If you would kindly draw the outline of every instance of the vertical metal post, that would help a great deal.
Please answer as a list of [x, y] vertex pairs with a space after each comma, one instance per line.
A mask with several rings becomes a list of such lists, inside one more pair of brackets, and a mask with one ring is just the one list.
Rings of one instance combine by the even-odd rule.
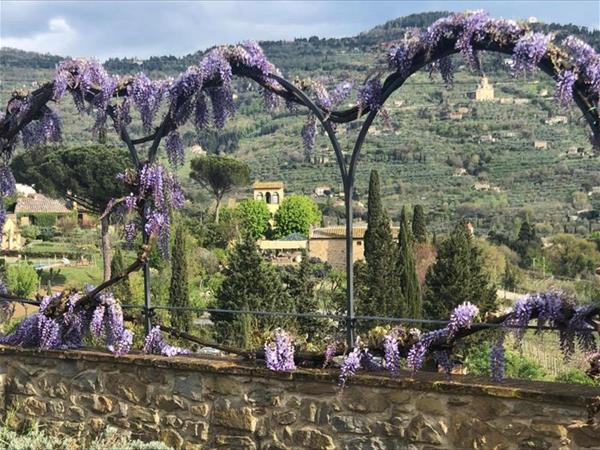
[[353, 289], [353, 207], [353, 179], [346, 179], [344, 184], [345, 188], [346, 232], [346, 298], [347, 302], [346, 323], [346, 341], [348, 349], [354, 348], [355, 342], [354, 294]]
[[151, 292], [150, 269], [149, 262], [145, 262], [143, 267], [144, 281], [144, 318], [145, 332], [147, 336], [152, 328], [151, 315]]
[[[144, 287], [144, 324], [146, 337], [148, 336], [152, 328], [151, 315], [151, 277], [148, 259], [146, 259], [143, 265]], [[141, 215], [142, 219], [142, 240], [144, 244], [149, 245], [150, 243], [150, 236], [146, 233], [145, 226], [145, 215], [142, 211]], [[146, 204], [144, 204], [143, 212], [146, 208]]]

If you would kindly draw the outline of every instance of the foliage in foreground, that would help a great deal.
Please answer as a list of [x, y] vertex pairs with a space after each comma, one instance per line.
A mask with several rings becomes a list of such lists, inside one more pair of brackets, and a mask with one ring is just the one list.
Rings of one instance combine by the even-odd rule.
[[0, 450], [106, 450], [110, 449], [119, 450], [171, 450], [173, 449], [160, 442], [154, 441], [145, 443], [136, 439], [132, 439], [129, 433], [109, 427], [101, 436], [87, 443], [71, 438], [62, 436], [58, 437], [52, 436], [46, 433], [34, 424], [33, 427], [24, 433], [18, 433], [5, 426], [0, 427]]

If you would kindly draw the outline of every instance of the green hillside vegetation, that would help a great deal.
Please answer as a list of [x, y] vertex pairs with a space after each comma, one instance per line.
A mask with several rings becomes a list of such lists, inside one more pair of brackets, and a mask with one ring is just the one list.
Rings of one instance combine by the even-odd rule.
[[[401, 204], [424, 204], [431, 231], [447, 231], [460, 216], [474, 221], [478, 234], [492, 230], [511, 230], [515, 217], [525, 214], [531, 216], [543, 235], [564, 230], [586, 232], [590, 225], [587, 221], [566, 224], [566, 217], [588, 207], [581, 197], [592, 187], [600, 184], [600, 161], [591, 152], [586, 129], [577, 110], [560, 111], [553, 101], [553, 82], [541, 73], [524, 80], [514, 80], [504, 63], [505, 55], [487, 54], [483, 56], [483, 67], [494, 86], [496, 97], [529, 99], [529, 103], [523, 105], [478, 102], [468, 99], [466, 93], [475, 89], [479, 76], [465, 68], [461, 57], [454, 58], [457, 69], [454, 89], [446, 90], [438, 76], [431, 80], [426, 72], [417, 73], [387, 103], [392, 129], [379, 119], [371, 129], [360, 161], [356, 184], [359, 199], [365, 201], [369, 172], [375, 168], [380, 174], [383, 200], [393, 220], [398, 221]], [[238, 114], [223, 131], [209, 130], [198, 137], [189, 124], [181, 132], [187, 146], [199, 145], [210, 153], [227, 154], [248, 162], [254, 179], [282, 179], [288, 193], [309, 194], [316, 185], [328, 184], [340, 192], [340, 179], [333, 155], [324, 136], [317, 137], [319, 164], [304, 164], [300, 134], [304, 112], [292, 114], [282, 107], [271, 116], [264, 112], [254, 86], [238, 80]], [[383, 65], [384, 43], [401, 37], [408, 26], [426, 26], [446, 12], [432, 12], [399, 18], [353, 37], [338, 39], [309, 38], [261, 43], [267, 55], [289, 77], [324, 77], [331, 83], [349, 78], [359, 85], [374, 68]], [[0, 52], [1, 100], [4, 104], [13, 90], [50, 80], [59, 57], [3, 48]], [[107, 69], [119, 73], [147, 72], [150, 77], [173, 76], [199, 59], [199, 53], [183, 57], [161, 56], [142, 61], [127, 59], [111, 59], [106, 62]], [[73, 103], [67, 100], [59, 106], [63, 117], [65, 142], [84, 144], [93, 140], [90, 131], [94, 118], [75, 115]], [[536, 24], [533, 28], [556, 33], [558, 41], [572, 32], [599, 48], [600, 32], [574, 26]], [[339, 128], [340, 139], [347, 149], [358, 132], [360, 122]], [[544, 122], [555, 115], [566, 115], [568, 123], [548, 124]], [[533, 140], [547, 141], [548, 149], [534, 150]], [[475, 190], [475, 182], [488, 183], [490, 189]], [[465, 107], [461, 120], [448, 117]], [[451, 176], [463, 167], [466, 171], [465, 176]], [[187, 183], [191, 195], [200, 188]], [[189, 172], [189, 163], [180, 171], [185, 177]], [[108, 139], [117, 143], [117, 137], [108, 132]], [[132, 126], [132, 133], [141, 132], [140, 127]]]

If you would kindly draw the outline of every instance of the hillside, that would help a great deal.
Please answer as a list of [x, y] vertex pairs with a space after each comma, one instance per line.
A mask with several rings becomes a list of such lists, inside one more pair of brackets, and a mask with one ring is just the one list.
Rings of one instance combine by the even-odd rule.
[[[513, 80], [504, 62], [504, 56], [490, 54], [483, 57], [483, 67], [501, 102], [476, 102], [465, 95], [477, 87], [480, 78], [465, 68], [461, 57], [454, 58], [457, 69], [454, 88], [448, 91], [438, 77], [430, 80], [427, 73], [415, 74], [388, 103], [392, 129], [379, 119], [372, 128], [364, 148], [357, 180], [359, 199], [364, 200], [369, 171], [374, 168], [380, 171], [386, 205], [394, 219], [403, 203], [423, 203], [428, 211], [433, 227], [443, 230], [459, 216], [471, 218], [482, 233], [494, 227], [511, 230], [514, 216], [529, 212], [542, 224], [541, 233], [562, 230], [568, 216], [590, 207], [590, 198], [584, 193], [600, 183], [600, 159], [591, 153], [586, 129], [577, 110], [559, 111], [552, 100], [553, 82], [541, 74], [522, 80]], [[303, 163], [300, 133], [303, 122], [302, 113], [294, 115], [282, 108], [271, 117], [262, 110], [261, 101], [252, 86], [239, 81], [238, 116], [221, 132], [209, 131], [199, 138], [202, 146], [210, 152], [229, 153], [250, 162], [255, 178], [284, 180], [288, 191], [310, 193], [315, 186], [328, 184], [339, 191], [338, 170], [325, 138], [320, 136], [317, 142], [321, 157], [317, 164]], [[335, 80], [351, 79], [359, 83], [382, 62], [384, 43], [401, 37], [407, 27], [425, 26], [446, 13], [436, 12], [408, 16], [391, 21], [353, 37], [338, 39], [311, 38], [261, 43], [266, 53], [288, 78], [311, 76]], [[11, 90], [51, 79], [54, 65], [61, 57], [3, 48], [0, 52], [0, 101], [4, 104]], [[202, 52], [180, 58], [163, 56], [141, 61], [126, 59], [109, 59], [105, 65], [109, 71], [124, 73], [144, 71], [153, 77], [172, 76], [197, 61]], [[92, 118], [75, 116], [72, 102], [66, 101], [60, 106], [64, 120], [64, 142], [89, 142]], [[535, 24], [536, 29], [556, 33], [558, 41], [568, 34], [575, 34], [600, 49], [600, 32], [572, 26]], [[358, 123], [338, 129], [346, 149], [357, 134]], [[197, 139], [191, 127], [185, 127], [182, 134], [187, 145], [196, 145]], [[339, 208], [324, 206], [333, 222], [339, 214]], [[546, 141], [547, 149], [534, 149], [534, 141]], [[579, 222], [583, 232], [587, 222]]]

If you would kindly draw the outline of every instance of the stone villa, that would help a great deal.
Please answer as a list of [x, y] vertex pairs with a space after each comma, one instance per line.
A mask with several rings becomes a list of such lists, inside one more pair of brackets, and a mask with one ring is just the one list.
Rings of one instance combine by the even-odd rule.
[[284, 186], [283, 182], [277, 181], [262, 182], [256, 181], [253, 185], [253, 199], [261, 201], [265, 201], [270, 212], [274, 214], [279, 208], [280, 203], [283, 201], [284, 195]]
[[[346, 255], [345, 225], [320, 228], [311, 228], [308, 241], [308, 253], [310, 257], [315, 257], [327, 262], [336, 268], [341, 268], [345, 267]], [[355, 224], [353, 228], [353, 262], [364, 260], [364, 238], [367, 227], [367, 224]], [[399, 230], [398, 227], [392, 227], [392, 235], [396, 236]]]

